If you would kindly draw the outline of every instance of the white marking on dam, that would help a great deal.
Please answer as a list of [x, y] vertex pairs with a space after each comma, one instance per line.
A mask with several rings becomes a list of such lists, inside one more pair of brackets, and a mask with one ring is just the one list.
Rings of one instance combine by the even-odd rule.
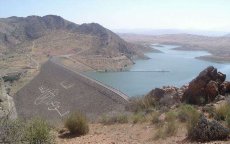
[[54, 99], [58, 93], [58, 89], [52, 90], [43, 86], [40, 86], [39, 89], [41, 93], [41, 95], [35, 99], [34, 104], [37, 105], [44, 104], [48, 106], [48, 110], [51, 111], [56, 111], [58, 113], [60, 117], [62, 117], [68, 114], [69, 112], [70, 111], [66, 111], [62, 113], [61, 111], [60, 113], [60, 108], [61, 102], [54, 100]]
[[68, 89], [73, 87], [74, 85], [75, 84], [67, 81], [63, 81], [59, 84], [65, 89]]

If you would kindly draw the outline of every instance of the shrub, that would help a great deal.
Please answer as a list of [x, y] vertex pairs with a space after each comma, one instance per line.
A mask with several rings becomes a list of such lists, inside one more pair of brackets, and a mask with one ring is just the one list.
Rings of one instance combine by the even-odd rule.
[[191, 105], [184, 104], [182, 105], [178, 108], [178, 116], [177, 114], [178, 119], [182, 122], [186, 122], [186, 126], [188, 134], [189, 136], [192, 132], [193, 134], [194, 128], [196, 125], [199, 119], [200, 115], [200, 113]]
[[181, 105], [178, 110], [178, 116], [177, 114], [178, 119], [182, 122], [187, 122], [191, 120], [192, 118], [192, 122], [194, 119], [194, 121], [198, 119], [199, 118], [199, 114], [197, 110], [191, 105], [184, 104], [186, 105]]
[[228, 114], [225, 121], [226, 121], [226, 123], [229, 129], [230, 127], [230, 113], [228, 113]]
[[135, 113], [132, 117], [132, 121], [134, 124], [140, 122], [142, 122], [146, 121], [145, 115], [141, 113]]
[[163, 139], [166, 137], [165, 133], [163, 128], [159, 128], [156, 132], [154, 136], [154, 140]]
[[202, 108], [202, 112], [210, 114], [209, 115], [208, 114], [209, 118], [213, 118], [215, 115], [215, 108], [213, 106], [209, 106], [207, 105]]
[[170, 111], [166, 113], [166, 121], [168, 122], [175, 121], [176, 120], [176, 116], [177, 116], [175, 112], [171, 111]]
[[217, 109], [216, 107], [215, 114], [214, 118], [217, 120], [223, 120], [224, 121], [229, 113], [230, 113], [230, 104], [226, 103], [222, 105], [220, 105]]
[[178, 127], [176, 124], [176, 121], [174, 120], [172, 121], [171, 121], [167, 123], [165, 131], [167, 137], [168, 136], [173, 136], [177, 133]]
[[135, 112], [146, 111], [144, 110], [150, 109], [155, 107], [155, 101], [151, 98], [147, 96], [144, 96], [140, 97], [136, 98], [138, 97], [134, 98], [133, 97], [130, 101], [130, 103], [127, 107], [127, 109]]
[[0, 143], [7, 143], [14, 144], [21, 143], [21, 142], [23, 138], [24, 126], [26, 124], [21, 121], [17, 120], [10, 120], [7, 118], [1, 118], [0, 123]]
[[197, 123], [192, 129], [188, 135], [188, 139], [189, 138], [194, 141], [198, 141], [203, 142], [215, 140], [224, 140], [228, 137], [229, 133], [229, 129], [226, 128], [221, 125], [221, 124], [214, 120], [215, 121], [209, 121], [203, 116], [201, 116], [198, 121]]
[[76, 113], [69, 114], [71, 115], [66, 119], [65, 124], [64, 124], [67, 129], [68, 129], [71, 134], [78, 135], [84, 135], [88, 133], [89, 132], [89, 128], [87, 120], [85, 116], [81, 113], [78, 112]]
[[155, 113], [154, 111], [151, 115], [151, 120], [152, 124], [159, 124], [160, 122], [159, 118], [160, 114], [160, 113], [155, 111]]
[[102, 124], [108, 125], [118, 123], [123, 124], [124, 123], [128, 123], [128, 116], [126, 115], [118, 115], [110, 117], [109, 117], [105, 115], [103, 115], [101, 121]]
[[173, 121], [167, 122], [166, 125], [162, 125], [162, 126], [158, 128], [157, 132], [155, 133], [154, 138], [155, 140], [160, 139], [164, 139], [164, 138], [173, 136], [177, 133], [178, 127], [176, 124], [176, 122], [174, 119]]
[[40, 144], [49, 144], [54, 142], [53, 139], [53, 138], [50, 133], [50, 129], [51, 130], [47, 123], [44, 120], [40, 119], [33, 119], [27, 122], [19, 120], [11, 120], [7, 115], [6, 117], [2, 117], [0, 120], [0, 143], [20, 144], [21, 143]]
[[31, 120], [30, 120], [26, 126], [25, 129], [24, 137], [24, 141], [25, 141], [32, 144], [48, 144], [53, 143], [53, 138], [50, 133], [51, 129], [47, 123], [47, 122], [39, 118], [35, 118]]

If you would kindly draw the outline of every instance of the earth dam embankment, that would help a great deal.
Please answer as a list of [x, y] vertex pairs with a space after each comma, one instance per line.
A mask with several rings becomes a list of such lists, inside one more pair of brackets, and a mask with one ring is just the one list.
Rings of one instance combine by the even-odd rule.
[[23, 118], [40, 117], [44, 118], [51, 121], [58, 121], [62, 119], [70, 113], [76, 111], [80, 111], [86, 114], [89, 119], [96, 119], [103, 114], [111, 114], [123, 112], [125, 110], [125, 106], [128, 102], [128, 98], [125, 94], [115, 89], [105, 85], [95, 80], [91, 79], [72, 69], [61, 65], [58, 61], [50, 60], [43, 64], [39, 74], [29, 83], [19, 91], [18, 91], [14, 97], [15, 105], [17, 110], [18, 116]]

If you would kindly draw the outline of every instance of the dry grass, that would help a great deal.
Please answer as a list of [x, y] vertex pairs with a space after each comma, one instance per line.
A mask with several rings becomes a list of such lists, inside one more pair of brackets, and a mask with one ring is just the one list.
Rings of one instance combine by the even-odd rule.
[[79, 136], [80, 135], [84, 135], [88, 133], [89, 132], [89, 128], [88, 123], [85, 116], [81, 113], [78, 112], [70, 114], [70, 116], [65, 120], [65, 124], [64, 124], [65, 126], [69, 131], [71, 135], [75, 135]]
[[222, 121], [226, 120], [227, 116], [230, 115], [230, 104], [226, 103], [224, 104], [223, 104], [216, 108], [215, 113], [215, 117], [213, 117], [217, 120], [224, 120]]
[[122, 124], [130, 122], [128, 120], [128, 116], [124, 114], [120, 114], [122, 115], [109, 116], [103, 115], [101, 118], [100, 123], [104, 124], [105, 125], [118, 124]]

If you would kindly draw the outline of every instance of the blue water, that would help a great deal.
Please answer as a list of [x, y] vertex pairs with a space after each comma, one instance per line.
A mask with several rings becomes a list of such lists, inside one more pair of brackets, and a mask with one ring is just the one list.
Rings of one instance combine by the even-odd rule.
[[88, 72], [84, 74], [99, 81], [105, 84], [113, 87], [123, 92], [129, 96], [137, 96], [144, 95], [154, 88], [159, 87], [170, 85], [177, 86], [182, 86], [190, 81], [199, 74], [199, 72], [208, 66], [212, 65], [218, 68], [218, 70], [226, 74], [227, 74], [227, 79], [230, 80], [230, 63], [224, 63], [224, 64], [206, 61], [196, 59], [194, 58], [200, 56], [209, 55], [209, 53], [202, 51], [179, 51], [172, 49], [178, 46], [166, 45], [161, 46], [152, 46], [157, 49], [163, 52], [161, 53], [147, 53], [146, 55], [152, 59], [145, 60], [139, 60], [135, 61], [136, 64], [132, 66], [130, 70], [126, 72], [104, 72], [106, 73], [98, 72]]

